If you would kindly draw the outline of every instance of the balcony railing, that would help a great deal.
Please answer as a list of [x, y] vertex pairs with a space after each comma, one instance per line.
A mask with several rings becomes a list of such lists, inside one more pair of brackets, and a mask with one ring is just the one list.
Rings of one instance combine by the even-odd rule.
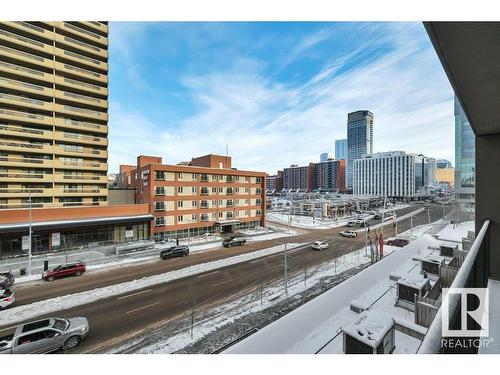
[[[486, 220], [483, 225], [456, 276], [449, 288], [487, 288], [489, 273], [489, 254], [488, 231], [491, 220]], [[417, 353], [422, 354], [453, 353], [455, 349], [443, 347], [443, 338], [442, 333], [443, 321], [442, 314], [443, 304], [438, 311]], [[444, 324], [449, 324], [449, 328], [453, 330], [459, 329], [461, 322], [459, 307], [460, 301], [460, 295], [448, 295], [449, 301], [448, 305], [450, 321]], [[477, 348], [473, 345], [468, 349], [468, 353], [477, 353]], [[458, 348], [461, 353], [465, 353], [463, 348]]]

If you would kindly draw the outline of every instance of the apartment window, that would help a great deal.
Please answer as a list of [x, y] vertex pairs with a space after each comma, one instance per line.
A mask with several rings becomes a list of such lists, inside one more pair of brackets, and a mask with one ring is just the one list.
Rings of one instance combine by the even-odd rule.
[[245, 188], [245, 193], [249, 193], [249, 191], [250, 191], [248, 187]]
[[155, 220], [155, 226], [164, 226], [165, 224], [165, 218], [163, 217], [156, 217]]
[[238, 217], [239, 217], [239, 211], [235, 211], [235, 216]]
[[208, 195], [208, 188], [206, 187], [201, 187], [200, 192], [201, 195]]
[[261, 194], [261, 188], [256, 188], [256, 194]]
[[205, 200], [201, 200], [200, 203], [200, 207], [203, 208], [208, 208], [208, 202]]
[[183, 222], [183, 215], [178, 215], [177, 220], [179, 222]]
[[212, 193], [217, 193], [217, 188], [216, 187], [212, 187]]
[[178, 172], [177, 177], [179, 178], [177, 179], [182, 179], [183, 177], [183, 173], [182, 172]]
[[164, 202], [155, 202], [155, 211], [163, 211], [165, 210], [165, 206]]
[[182, 208], [183, 206], [183, 201], [177, 201], [177, 206], [178, 208]]
[[217, 176], [213, 174], [211, 176], [212, 181], [216, 181], [217, 180]]
[[208, 180], [208, 175], [206, 174], [201, 174], [200, 177], [200, 181], [205, 182], [209, 181]]
[[261, 183], [262, 181], [262, 177], [256, 177], [256, 183]]
[[229, 219], [233, 218], [233, 213], [231, 212], [226, 212], [226, 218]]
[[197, 188], [193, 186], [191, 189], [191, 192], [194, 194], [198, 193], [197, 192]]
[[223, 212], [218, 212], [218, 216], [219, 218], [223, 218]]
[[201, 214], [200, 217], [200, 221], [208, 221], [208, 214]]
[[212, 219], [215, 220], [217, 219], [217, 213], [213, 212], [211, 215]]
[[234, 177], [235, 181], [239, 181], [240, 180], [240, 176], [236, 176]]
[[219, 193], [223, 193], [223, 187], [219, 187], [218, 190]]
[[165, 180], [165, 172], [163, 171], [155, 171], [155, 179], [158, 180]]
[[197, 215], [196, 214], [192, 214], [191, 217], [192, 221], [196, 221], [197, 219]]
[[194, 173], [191, 174], [191, 178], [194, 182], [197, 178], [197, 175]]
[[227, 200], [226, 205], [226, 206], [231, 207], [233, 206], [233, 200]]
[[235, 189], [235, 193], [237, 193], [238, 194], [240, 190], [239, 187], [236, 187]]
[[258, 209], [256, 211], [256, 216], [260, 216], [261, 215], [261, 211], [262, 210]]
[[223, 200], [219, 200], [219, 204], [218, 202], [219, 206], [221, 206], [223, 205]]
[[250, 202], [249, 199], [245, 199], [245, 203], [247, 206]]
[[232, 188], [228, 188], [226, 192], [227, 195], [232, 195], [233, 193], [233, 189]]
[[197, 207], [197, 201], [193, 200], [192, 203], [192, 207]]
[[183, 187], [181, 186], [180, 185], [177, 189], [177, 192], [180, 193], [178, 194], [183, 193]]
[[245, 176], [245, 180], [246, 182], [250, 181], [250, 177], [249, 176]]
[[261, 199], [256, 199], [256, 205], [260, 205], [261, 203]]
[[250, 211], [249, 210], [245, 210], [245, 214], [246, 216], [250, 216]]
[[156, 187], [155, 190], [155, 194], [158, 195], [165, 195], [165, 187]]

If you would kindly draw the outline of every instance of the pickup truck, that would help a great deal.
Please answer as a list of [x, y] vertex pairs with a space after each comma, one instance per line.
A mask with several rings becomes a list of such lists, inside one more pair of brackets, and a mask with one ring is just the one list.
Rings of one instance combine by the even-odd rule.
[[79, 345], [82, 340], [86, 337], [89, 331], [89, 327], [88, 320], [83, 317], [68, 318], [70, 319], [58, 318], [49, 318], [17, 326], [13, 334], [6, 336], [0, 338], [0, 354], [40, 354], [53, 352], [62, 349], [65, 351], [69, 351]]

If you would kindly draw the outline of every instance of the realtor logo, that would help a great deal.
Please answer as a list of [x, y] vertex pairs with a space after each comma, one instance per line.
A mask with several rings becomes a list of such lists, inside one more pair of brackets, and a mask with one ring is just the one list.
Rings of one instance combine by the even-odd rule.
[[[487, 337], [489, 334], [489, 301], [487, 288], [443, 288], [442, 316], [442, 337]], [[455, 324], [453, 321], [453, 311], [449, 311], [455, 304], [450, 301], [458, 302], [456, 313], [456, 319]], [[453, 322], [456, 326], [452, 326]]]

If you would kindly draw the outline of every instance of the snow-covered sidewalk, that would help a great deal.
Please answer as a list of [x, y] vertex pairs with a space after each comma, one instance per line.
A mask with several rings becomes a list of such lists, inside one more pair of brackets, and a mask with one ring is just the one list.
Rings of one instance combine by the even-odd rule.
[[[284, 251], [284, 245], [279, 245], [273, 247], [240, 255], [211, 262], [203, 263], [181, 269], [122, 283], [73, 294], [66, 295], [45, 300], [26, 305], [11, 308], [0, 313], [0, 326], [11, 324], [34, 318], [42, 314], [46, 314], [94, 302], [103, 299], [143, 289], [148, 287], [199, 274], [236, 264], [263, 257], [279, 253]], [[297, 243], [288, 243], [288, 249], [292, 249], [302, 245]]]

